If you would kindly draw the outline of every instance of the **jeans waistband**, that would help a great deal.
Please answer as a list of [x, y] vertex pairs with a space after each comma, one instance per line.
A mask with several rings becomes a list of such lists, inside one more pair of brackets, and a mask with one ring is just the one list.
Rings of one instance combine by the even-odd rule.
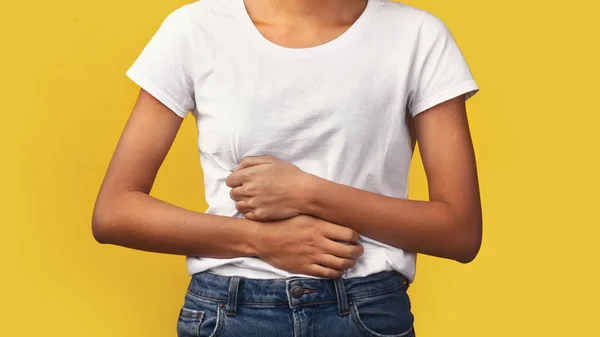
[[277, 279], [250, 279], [238, 277], [226, 277], [205, 272], [194, 275], [187, 291], [192, 295], [209, 300], [217, 301], [227, 305], [227, 315], [235, 316], [238, 304], [254, 305], [287, 305], [293, 309], [301, 306], [330, 303], [338, 303], [340, 316], [348, 313], [348, 302], [354, 299], [382, 294], [396, 290], [402, 287], [408, 287], [408, 281], [402, 274], [392, 271], [386, 271], [363, 277], [344, 279], [323, 279], [301, 278]]

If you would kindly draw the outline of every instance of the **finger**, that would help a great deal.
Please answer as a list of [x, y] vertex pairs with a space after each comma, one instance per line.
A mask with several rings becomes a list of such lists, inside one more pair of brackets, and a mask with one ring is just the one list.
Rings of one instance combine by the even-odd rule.
[[228, 187], [233, 188], [238, 187], [242, 185], [244, 181], [244, 174], [241, 172], [236, 172], [231, 174], [227, 177], [225, 182]]
[[232, 172], [236, 172], [252, 166], [255, 166], [270, 163], [273, 161], [273, 157], [269, 156], [257, 156], [253, 157], [246, 157], [242, 159], [238, 165]]
[[346, 227], [340, 226], [332, 223], [326, 222], [326, 224], [322, 227], [322, 231], [323, 235], [330, 239], [335, 240], [351, 243], [357, 243], [359, 239], [359, 234], [355, 231]]
[[245, 217], [249, 219], [247, 215], [251, 210], [251, 209], [248, 204], [248, 202], [244, 200], [240, 200], [235, 203], [237, 211], [245, 214]]
[[313, 276], [331, 279], [335, 279], [340, 278], [344, 275], [344, 270], [337, 270], [325, 267], [317, 264], [314, 264], [309, 267], [309, 269], [308, 273]]
[[359, 244], [347, 244], [325, 239], [322, 244], [323, 251], [329, 254], [336, 256], [340, 258], [351, 259], [358, 259], [364, 252], [364, 248]]
[[261, 222], [266, 222], [267, 220], [259, 215], [261, 215], [261, 212], [260, 214], [259, 210], [252, 209], [252, 211], [245, 212], [244, 214], [245, 218], [252, 221]]
[[328, 254], [323, 254], [318, 257], [317, 262], [321, 265], [325, 267], [337, 270], [346, 270], [351, 268], [356, 265], [356, 259], [347, 259]]
[[230, 194], [230, 198], [234, 201], [239, 201], [245, 198], [249, 196], [245, 193], [245, 190], [242, 185], [231, 189]]

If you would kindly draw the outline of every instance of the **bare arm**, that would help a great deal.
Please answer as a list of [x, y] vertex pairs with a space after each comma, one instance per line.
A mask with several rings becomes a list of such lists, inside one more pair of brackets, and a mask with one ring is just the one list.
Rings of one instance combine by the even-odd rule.
[[468, 125], [463, 97], [459, 97], [434, 107], [418, 115], [415, 120], [416, 133], [428, 180], [430, 201], [426, 202], [387, 197], [336, 183], [307, 174], [290, 164], [271, 157], [256, 157], [246, 158], [228, 179], [228, 186], [233, 187], [232, 198], [237, 201], [237, 207], [250, 219], [260, 220], [307, 214], [351, 228], [363, 235], [406, 250], [455, 260], [466, 263], [474, 259], [480, 247], [482, 232], [482, 219], [478, 184], [474, 153]]
[[122, 135], [110, 164], [96, 201], [92, 222], [92, 228], [94, 236], [98, 242], [118, 245], [148, 251], [174, 254], [225, 258], [256, 255], [256, 249], [252, 245], [257, 228], [256, 223], [245, 219], [236, 219], [193, 212], [159, 200], [149, 195], [157, 173], [171, 146], [183, 120], [149, 94], [142, 90]]
[[[281, 269], [295, 273], [334, 278], [342, 275], [345, 269], [352, 268], [363, 251], [358, 242], [358, 234], [354, 231], [311, 216], [300, 216], [285, 220], [266, 223], [194, 212], [159, 200], [149, 195], [157, 173], [169, 150], [183, 120], [142, 89], [137, 103], [125, 128], [111, 162], [97, 199], [92, 221], [93, 234], [97, 241], [146, 251], [202, 257], [227, 258], [256, 256]], [[337, 241], [352, 243], [347, 245]]]
[[414, 201], [387, 197], [367, 192], [321, 179], [315, 179], [312, 188], [307, 205], [309, 213], [321, 218], [350, 227], [367, 236], [407, 250], [455, 260], [466, 263], [474, 259], [480, 247], [482, 232], [482, 218], [475, 158], [466, 115], [463, 97], [439, 105], [417, 116], [415, 122], [417, 137], [422, 158], [428, 181], [430, 202]]

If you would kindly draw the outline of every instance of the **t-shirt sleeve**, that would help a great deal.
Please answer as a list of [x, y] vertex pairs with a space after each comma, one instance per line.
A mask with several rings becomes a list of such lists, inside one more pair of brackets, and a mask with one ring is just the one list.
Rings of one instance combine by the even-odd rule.
[[413, 117], [434, 106], [451, 99], [463, 95], [467, 99], [473, 96], [479, 89], [465, 60], [457, 44], [448, 28], [443, 21], [430, 13], [426, 13], [423, 19], [418, 37], [416, 50], [412, 64], [407, 107]]
[[194, 83], [192, 73], [192, 48], [189, 36], [189, 21], [183, 6], [169, 15], [133, 64], [126, 73], [128, 77], [183, 119], [195, 107], [194, 90]]

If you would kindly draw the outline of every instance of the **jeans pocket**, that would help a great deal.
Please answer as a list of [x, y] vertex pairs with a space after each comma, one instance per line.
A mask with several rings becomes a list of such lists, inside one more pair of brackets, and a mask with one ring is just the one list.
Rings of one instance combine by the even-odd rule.
[[204, 312], [202, 311], [195, 310], [182, 307], [179, 315], [177, 327], [177, 331], [178, 337], [199, 337], [199, 332], [200, 326], [204, 317]]
[[219, 302], [196, 297], [188, 292], [183, 306], [180, 311], [177, 327], [177, 333], [178, 337], [213, 337], [217, 335], [217, 331], [222, 324], [222, 307]]
[[414, 337], [414, 331], [413, 327], [414, 319], [410, 307], [410, 300], [406, 292], [406, 287], [401, 287], [395, 291], [370, 297], [355, 299], [351, 301], [351, 318], [354, 324], [363, 332], [365, 336], [374, 337]]

